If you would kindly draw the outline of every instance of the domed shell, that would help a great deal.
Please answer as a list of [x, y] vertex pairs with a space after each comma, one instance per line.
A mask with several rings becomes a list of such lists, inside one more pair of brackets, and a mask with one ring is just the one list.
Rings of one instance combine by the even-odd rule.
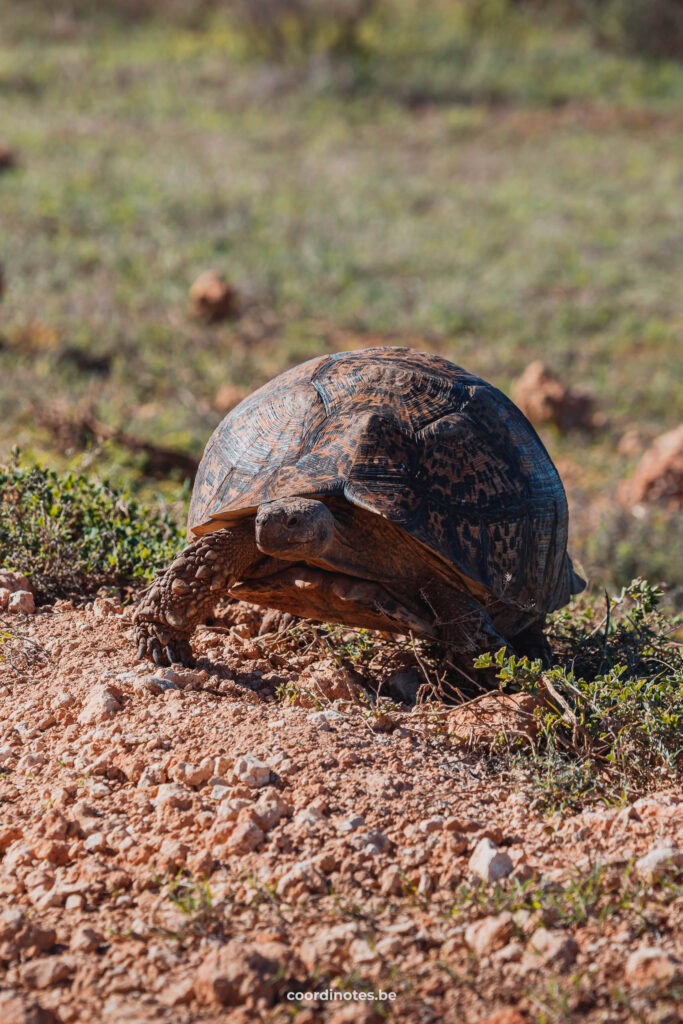
[[584, 585], [574, 573], [566, 551], [568, 516], [565, 492], [556, 469], [533, 427], [506, 396], [488, 383], [440, 357], [406, 349], [385, 347], [323, 356], [286, 371], [242, 401], [218, 426], [208, 443], [197, 475], [187, 528], [198, 536], [252, 512], [263, 502], [294, 495], [340, 496], [397, 524], [505, 604], [538, 609], [540, 615], [561, 606]]

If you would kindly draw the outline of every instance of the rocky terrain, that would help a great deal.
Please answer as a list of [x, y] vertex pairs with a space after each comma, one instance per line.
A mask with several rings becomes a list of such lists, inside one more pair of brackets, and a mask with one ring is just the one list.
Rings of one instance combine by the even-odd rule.
[[[549, 815], [524, 770], [493, 773], [477, 744], [488, 716], [474, 728], [463, 709], [366, 701], [357, 675], [295, 630], [277, 633], [278, 620], [241, 604], [228, 607], [220, 625], [201, 629], [195, 639], [197, 669], [161, 669], [135, 661], [129, 612], [109, 597], [77, 609], [66, 600], [32, 613], [15, 598], [13, 612], [0, 620], [0, 821], [0, 1019], [5, 1024], [252, 1021], [343, 1022], [562, 1022], [675, 1021], [681, 1013], [683, 900], [676, 879], [683, 865], [683, 793], [668, 788], [615, 808], [597, 806]], [[523, 732], [529, 711], [501, 694], [494, 722]], [[393, 686], [419, 686], [418, 666], [405, 656], [393, 670]]]

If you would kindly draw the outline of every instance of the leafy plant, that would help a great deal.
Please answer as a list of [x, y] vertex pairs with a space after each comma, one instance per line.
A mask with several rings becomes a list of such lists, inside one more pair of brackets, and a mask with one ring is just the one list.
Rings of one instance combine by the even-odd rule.
[[0, 566], [16, 569], [30, 576], [38, 601], [45, 602], [60, 597], [90, 595], [103, 586], [123, 587], [148, 580], [176, 554], [182, 543], [182, 532], [166, 513], [152, 511], [141, 506], [126, 493], [112, 488], [107, 481], [98, 482], [69, 473], [61, 475], [39, 466], [24, 467], [16, 460], [8, 466], [0, 467]]
[[[547, 804], [554, 806], [590, 796], [615, 803], [653, 786], [670, 784], [680, 777], [683, 748], [680, 737], [683, 720], [683, 654], [672, 634], [680, 623], [680, 616], [668, 619], [660, 613], [661, 590], [637, 578], [612, 601], [608, 597], [604, 617], [595, 624], [596, 605], [587, 619], [567, 608], [555, 619], [556, 647], [563, 663], [545, 672], [540, 663], [508, 656], [505, 649], [476, 659], [475, 668], [495, 668], [502, 688], [512, 685], [543, 696], [547, 709], [539, 714], [539, 734], [530, 765]], [[497, 754], [528, 764], [530, 754], [516, 742], [501, 739]]]

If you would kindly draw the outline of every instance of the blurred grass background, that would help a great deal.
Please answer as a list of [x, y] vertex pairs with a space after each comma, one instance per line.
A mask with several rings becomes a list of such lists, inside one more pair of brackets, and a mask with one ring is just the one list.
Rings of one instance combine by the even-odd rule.
[[[244, 0], [71, 0], [0, 0], [0, 143], [16, 154], [16, 166], [0, 174], [0, 256], [6, 288], [0, 304], [0, 462], [15, 445], [49, 465], [106, 477], [148, 503], [161, 503], [182, 521], [189, 490], [181, 468], [151, 476], [144, 455], [113, 439], [101, 443], [58, 426], [75, 411], [146, 440], [197, 456], [222, 414], [215, 393], [227, 383], [238, 395], [306, 357], [329, 351], [386, 343], [433, 349], [507, 390], [529, 362], [539, 357], [567, 383], [591, 391], [608, 423], [593, 435], [541, 430], [570, 493], [573, 548], [597, 588], [643, 574], [678, 586], [683, 582], [677, 522], [657, 509], [638, 519], [618, 506], [615, 491], [649, 441], [681, 420], [681, 342], [683, 319], [683, 24], [677, 0], [517, 0]], [[240, 295], [240, 316], [226, 323], [204, 326], [187, 313], [187, 288], [209, 266], [226, 275]], [[619, 444], [629, 429], [636, 441]]]

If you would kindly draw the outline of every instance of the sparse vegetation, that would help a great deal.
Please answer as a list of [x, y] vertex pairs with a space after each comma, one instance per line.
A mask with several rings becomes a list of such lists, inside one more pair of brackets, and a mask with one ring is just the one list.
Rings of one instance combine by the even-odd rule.
[[553, 630], [559, 664], [544, 673], [540, 663], [506, 656], [505, 650], [479, 658], [475, 664], [479, 668], [497, 667], [501, 687], [513, 685], [544, 696], [550, 709], [539, 715], [540, 733], [531, 755], [518, 741], [508, 745], [501, 739], [506, 754], [516, 763], [530, 765], [545, 802], [552, 809], [592, 799], [610, 803], [631, 799], [654, 786], [665, 786], [680, 782], [683, 753], [680, 740], [683, 721], [683, 648], [677, 638], [682, 616], [664, 616], [659, 609], [663, 591], [637, 578], [613, 600], [606, 596], [606, 613], [600, 619], [598, 602], [589, 600], [556, 614]]
[[17, 461], [0, 469], [0, 565], [19, 570], [30, 577], [38, 601], [46, 601], [60, 597], [93, 595], [103, 586], [124, 587], [150, 579], [176, 553], [182, 542], [181, 532], [167, 513], [144, 508], [127, 494], [111, 487], [107, 481], [99, 482], [69, 473], [61, 475], [39, 466], [25, 466]]

